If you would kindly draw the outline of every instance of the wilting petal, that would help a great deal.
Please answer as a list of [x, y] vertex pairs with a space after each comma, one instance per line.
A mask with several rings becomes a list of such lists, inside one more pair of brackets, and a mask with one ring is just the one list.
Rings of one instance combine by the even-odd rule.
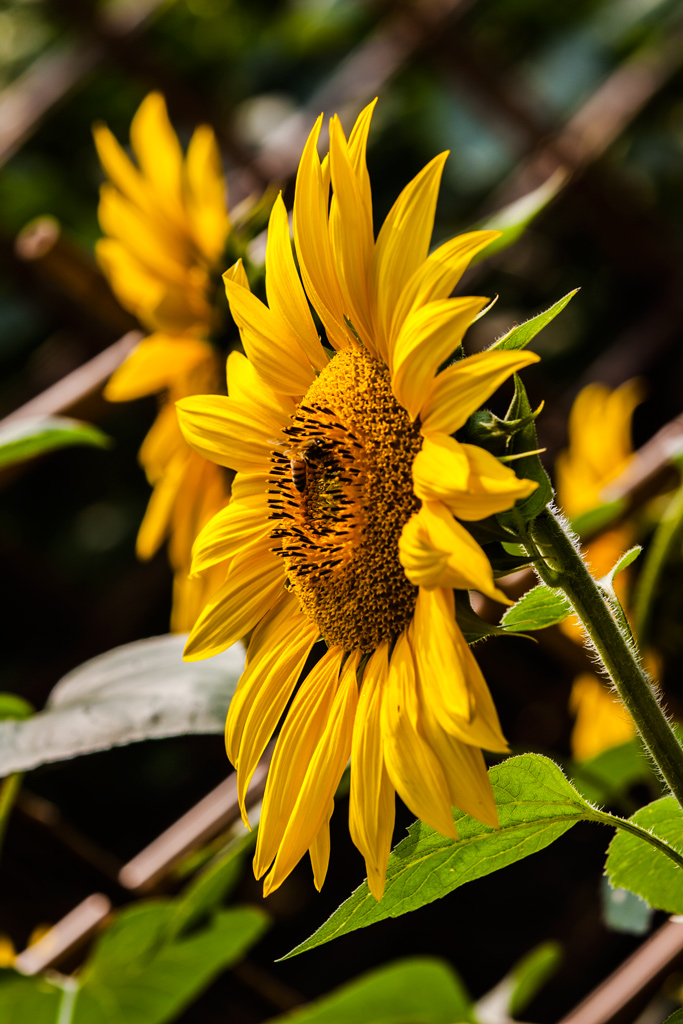
[[250, 550], [246, 557], [242, 555], [236, 557], [231, 566], [225, 583], [206, 606], [191, 632], [183, 656], [186, 661], [200, 660], [221, 652], [246, 635], [252, 629], [279, 597], [285, 582], [285, 574], [280, 560], [265, 548], [257, 557]]
[[344, 653], [342, 648], [334, 647], [327, 652], [303, 681], [291, 705], [277, 742], [270, 768], [264, 798], [254, 863], [255, 874], [258, 879], [267, 871], [277, 854], [305, 778], [310, 761], [324, 731], [339, 687], [339, 674]]
[[511, 603], [504, 593], [495, 587], [490, 563], [484, 551], [464, 527], [456, 521], [444, 504], [436, 502], [424, 502], [419, 512], [415, 513], [405, 525], [399, 541], [399, 557], [408, 578], [414, 585], [430, 588], [438, 586], [460, 589], [475, 589], [492, 598], [506, 604]]
[[439, 761], [425, 738], [420, 721], [413, 656], [404, 630], [397, 641], [391, 659], [388, 684], [384, 695], [381, 717], [385, 762], [390, 779], [406, 805], [422, 820], [441, 834], [457, 839], [457, 832], [453, 821], [449, 789]]
[[539, 360], [539, 356], [529, 351], [503, 351], [481, 352], [468, 357], [447, 368], [433, 379], [420, 413], [423, 433], [437, 432], [452, 434], [463, 426], [471, 414], [477, 410], [511, 374]]
[[354, 725], [351, 758], [352, 762], [349, 815], [349, 827], [352, 840], [365, 859], [369, 887], [375, 899], [380, 900], [384, 890], [386, 868], [391, 848], [395, 817], [395, 792], [385, 766], [381, 724], [382, 701], [387, 684], [389, 668], [387, 643], [382, 643], [371, 656], [365, 669]]
[[487, 300], [480, 297], [465, 297], [430, 303], [416, 310], [405, 321], [396, 340], [393, 361], [392, 386], [396, 398], [406, 409], [413, 420], [420, 412], [438, 367], [452, 354], [461, 342], [464, 333]]
[[176, 404], [179, 422], [185, 440], [199, 453], [212, 461], [244, 473], [256, 473], [265, 471], [274, 444], [281, 435], [281, 426], [277, 420], [251, 404], [244, 403], [218, 395], [189, 396]]
[[[422, 705], [439, 728], [463, 743], [499, 752], [508, 750], [490, 693], [476, 661], [455, 619], [453, 591], [437, 587], [430, 591], [420, 588], [410, 637], [414, 652], [417, 674], [422, 686]], [[436, 725], [431, 725], [432, 734], [436, 735]], [[467, 810], [462, 804], [456, 803], [459, 808]]]
[[302, 784], [282, 837], [272, 870], [264, 884], [264, 896], [280, 886], [309, 847], [313, 846], [320, 831], [329, 819], [329, 808], [351, 752], [353, 726], [358, 696], [356, 671], [361, 656], [355, 651], [347, 659], [341, 672], [337, 691], [319, 740], [308, 765]]

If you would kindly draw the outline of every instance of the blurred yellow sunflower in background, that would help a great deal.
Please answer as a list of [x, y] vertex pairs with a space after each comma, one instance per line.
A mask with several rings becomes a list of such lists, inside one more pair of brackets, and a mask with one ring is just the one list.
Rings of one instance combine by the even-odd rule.
[[[246, 352], [228, 357], [228, 396], [189, 397], [178, 403], [182, 432], [199, 453], [236, 471], [231, 502], [204, 528], [194, 547], [194, 571], [219, 563], [228, 576], [200, 616], [185, 647], [188, 660], [209, 657], [251, 632], [245, 667], [225, 725], [227, 752], [237, 768], [241, 805], [254, 770], [286, 708], [265, 791], [254, 866], [267, 894], [279, 886], [308, 849], [317, 888], [321, 888], [329, 859], [329, 823], [335, 790], [351, 756], [350, 832], [366, 863], [370, 890], [381, 899], [394, 824], [395, 790], [415, 814], [440, 833], [456, 838], [453, 805], [496, 828], [496, 810], [481, 749], [507, 751], [491, 695], [454, 616], [454, 589], [473, 588], [502, 601], [486, 554], [459, 520], [474, 521], [507, 509], [536, 488], [480, 447], [458, 442], [452, 435], [509, 375], [539, 358], [528, 352], [490, 351], [441, 366], [460, 350], [463, 334], [488, 301], [479, 297], [449, 297], [472, 257], [498, 234], [473, 231], [428, 252], [445, 153], [432, 160], [401, 193], [375, 239], [366, 151], [372, 104], [360, 115], [347, 141], [337, 116], [330, 120], [330, 152], [321, 164], [317, 150], [322, 114], [310, 135], [299, 166], [294, 203], [294, 234], [300, 277], [293, 256], [286, 210], [280, 197], [273, 208], [268, 231], [265, 305], [252, 294], [239, 262], [225, 276], [228, 300]], [[314, 646], [321, 638], [327, 648], [295, 689]], [[329, 351], [321, 344], [309, 301], [325, 330]]]
[[186, 395], [218, 390], [221, 375], [219, 358], [208, 338], [217, 325], [214, 305], [211, 300], [230, 228], [220, 156], [214, 133], [207, 125], [194, 131], [185, 158], [168, 116], [163, 96], [155, 92], [145, 98], [131, 123], [131, 145], [138, 167], [133, 164], [108, 128], [101, 124], [93, 128], [97, 151], [109, 181], [102, 185], [98, 215], [105, 237], [96, 244], [96, 256], [120, 302], [151, 332], [113, 375], [104, 392], [110, 401], [126, 401], [150, 394], [162, 394], [159, 414], [140, 450], [139, 459], [154, 490], [138, 535], [136, 552], [141, 559], [150, 559], [167, 537], [174, 581], [171, 627], [176, 632], [189, 630], [207, 599], [223, 579], [217, 570], [189, 580], [191, 545], [201, 528], [230, 497], [225, 471], [197, 456], [183, 441], [173, 403]]
[[[633, 457], [631, 425], [634, 410], [642, 400], [642, 386], [638, 380], [629, 380], [613, 391], [600, 383], [592, 383], [581, 390], [574, 403], [569, 417], [569, 447], [558, 456], [555, 467], [558, 502], [570, 519], [601, 505], [605, 488], [624, 471]], [[576, 718], [571, 738], [572, 754], [579, 760], [592, 758], [604, 750], [628, 741], [636, 732], [632, 719], [617, 697], [597, 675], [585, 671], [574, 680], [570, 697], [570, 709]], [[586, 545], [584, 551], [594, 576], [600, 578], [607, 574], [635, 540], [633, 525], [626, 520], [604, 532]], [[583, 643], [583, 631], [576, 617], [572, 616], [560, 626], [573, 639]], [[628, 568], [615, 578], [615, 590], [621, 602], [625, 603], [629, 580]]]

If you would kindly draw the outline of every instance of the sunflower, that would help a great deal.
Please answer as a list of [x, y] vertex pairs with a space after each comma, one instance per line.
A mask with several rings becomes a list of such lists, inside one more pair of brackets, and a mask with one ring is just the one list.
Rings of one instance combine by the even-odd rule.
[[146, 97], [131, 123], [131, 144], [138, 166], [132, 163], [107, 127], [101, 124], [93, 129], [97, 151], [109, 181], [102, 185], [98, 215], [105, 237], [96, 244], [97, 258], [120, 302], [151, 332], [113, 375], [104, 392], [110, 401], [126, 401], [150, 394], [162, 394], [159, 414], [141, 448], [139, 459], [154, 490], [137, 538], [137, 555], [143, 559], [151, 558], [168, 537], [169, 557], [175, 575], [171, 628], [176, 631], [189, 630], [206, 600], [222, 580], [216, 569], [197, 579], [188, 580], [191, 546], [199, 531], [230, 496], [225, 472], [196, 455], [183, 441], [173, 403], [186, 395], [218, 390], [220, 375], [218, 355], [207, 339], [218, 325], [212, 295], [230, 227], [219, 151], [211, 128], [202, 125], [194, 132], [185, 158], [168, 116], [163, 96], [155, 92]]
[[[601, 383], [592, 383], [583, 388], [574, 402], [569, 419], [569, 447], [559, 454], [555, 467], [558, 501], [568, 516], [572, 518], [599, 505], [605, 488], [624, 471], [632, 459], [631, 426], [633, 412], [642, 399], [642, 386], [638, 380], [629, 380], [613, 391]], [[601, 679], [593, 673], [585, 672], [576, 677], [572, 685], [569, 706], [576, 719], [571, 738], [572, 754], [579, 760], [588, 759], [611, 747], [625, 742], [635, 735], [635, 726], [629, 714]], [[599, 579], [608, 573], [620, 557], [635, 541], [632, 524], [626, 521], [604, 532], [586, 545], [584, 551], [594, 575]], [[562, 631], [578, 642], [583, 643], [583, 631], [577, 618], [573, 615], [562, 623]], [[627, 569], [615, 578], [615, 591], [624, 604], [630, 575]]]
[[[215, 654], [251, 632], [245, 666], [225, 725], [227, 752], [237, 769], [241, 806], [255, 767], [284, 713], [265, 792], [254, 864], [266, 895], [280, 885], [308, 850], [317, 889], [323, 884], [329, 857], [329, 822], [339, 779], [351, 757], [350, 834], [366, 861], [370, 890], [380, 900], [393, 832], [395, 791], [418, 817], [444, 835], [456, 838], [453, 805], [496, 828], [497, 816], [481, 749], [507, 751], [490, 692], [454, 617], [454, 589], [472, 588], [501, 601], [486, 554], [459, 520], [474, 521], [509, 508], [536, 488], [481, 448], [460, 442], [453, 435], [508, 375], [538, 359], [528, 352], [493, 351], [460, 359], [462, 334], [487, 304], [483, 297], [449, 297], [471, 258], [497, 236], [492, 231], [464, 234], [428, 253], [445, 153], [430, 162], [401, 193], [374, 240], [366, 146], [373, 104], [360, 115], [347, 141], [336, 115], [330, 122], [330, 152], [321, 164], [317, 149], [322, 115], [309, 136], [298, 170], [294, 204], [294, 234], [300, 277], [293, 257], [287, 214], [281, 197], [273, 208], [268, 231], [265, 305], [251, 293], [240, 263], [225, 275], [227, 295], [246, 352], [228, 358], [228, 396], [189, 397], [178, 404], [183, 433], [199, 453], [236, 471], [231, 502], [205, 527], [194, 546], [194, 570], [220, 562], [227, 571], [226, 582], [207, 605], [189, 637], [185, 657], [191, 661]], [[322, 346], [311, 305], [324, 328], [329, 349]]]

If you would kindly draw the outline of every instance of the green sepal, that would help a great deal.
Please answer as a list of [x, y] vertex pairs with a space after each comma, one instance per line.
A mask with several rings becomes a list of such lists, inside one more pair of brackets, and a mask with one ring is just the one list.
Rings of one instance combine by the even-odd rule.
[[540, 584], [527, 592], [511, 607], [507, 609], [501, 620], [501, 625], [508, 632], [536, 631], [563, 622], [572, 612], [572, 605], [562, 590], [551, 588], [544, 584]]
[[569, 302], [577, 293], [579, 289], [577, 288], [567, 294], [548, 309], [523, 323], [515, 326], [490, 347], [488, 351], [499, 350], [516, 350], [525, 348], [534, 337], [543, 329], [566, 307]]
[[607, 589], [613, 589], [615, 577], [635, 561], [642, 551], [641, 545], [635, 545], [624, 553], [617, 561], [612, 569], [603, 577], [598, 581], [599, 585]]
[[528, 415], [515, 419], [508, 418], [501, 419], [487, 409], [481, 409], [470, 416], [463, 429], [462, 440], [468, 443], [480, 445], [497, 456], [510, 455], [507, 451], [509, 439], [534, 422], [543, 409], [544, 403], [541, 403], [536, 410], [531, 411]]
[[[517, 502], [513, 510], [501, 513], [497, 516], [498, 522], [513, 533], [517, 532], [518, 516], [526, 523], [533, 519], [546, 507], [553, 497], [553, 492], [550, 480], [537, 454], [527, 454], [513, 465], [518, 477], [533, 480], [539, 484], [536, 490], [527, 498]], [[537, 451], [538, 447], [535, 425], [533, 419], [510, 439], [505, 454], [514, 454]], [[532, 416], [532, 410], [523, 384], [519, 375], [515, 373], [514, 378], [515, 393], [505, 420], [523, 419]]]
[[456, 619], [467, 643], [471, 645], [489, 636], [496, 635], [506, 635], [506, 631], [499, 626], [488, 622], [480, 617], [471, 606], [468, 591], [455, 591], [455, 609]]

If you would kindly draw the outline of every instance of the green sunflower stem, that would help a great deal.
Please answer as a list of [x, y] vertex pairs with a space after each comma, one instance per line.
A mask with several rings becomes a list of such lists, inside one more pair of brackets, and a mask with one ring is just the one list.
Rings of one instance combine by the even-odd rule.
[[566, 523], [556, 510], [549, 505], [538, 517], [526, 526], [527, 535], [523, 542], [542, 580], [549, 586], [562, 589], [571, 602], [623, 703], [631, 715], [643, 741], [675, 798], [683, 808], [683, 750], [661, 706], [654, 685], [640, 664], [638, 650], [628, 630], [618, 622], [603, 591], [591, 575]]

